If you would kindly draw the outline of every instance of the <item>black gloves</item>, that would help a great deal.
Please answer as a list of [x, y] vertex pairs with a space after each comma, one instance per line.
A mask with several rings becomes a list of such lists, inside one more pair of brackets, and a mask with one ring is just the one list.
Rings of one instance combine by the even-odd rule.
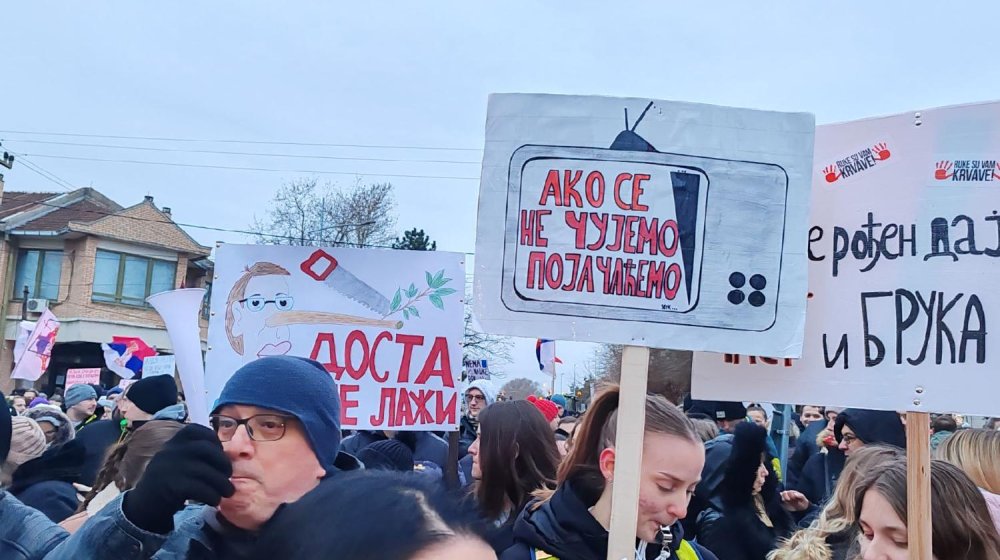
[[191, 500], [214, 506], [218, 505], [221, 499], [233, 495], [235, 489], [231, 482], [232, 466], [214, 432], [206, 427], [191, 424], [185, 427], [172, 437], [150, 461], [143, 475], [134, 489], [126, 493], [122, 506], [126, 518], [141, 529], [164, 535], [173, 529], [173, 515], [184, 507], [186, 501]]

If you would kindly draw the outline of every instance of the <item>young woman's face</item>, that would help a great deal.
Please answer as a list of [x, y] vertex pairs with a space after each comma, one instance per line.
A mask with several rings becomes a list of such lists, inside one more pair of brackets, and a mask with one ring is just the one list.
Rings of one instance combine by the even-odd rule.
[[700, 479], [705, 460], [705, 454], [703, 444], [668, 434], [647, 433], [644, 438], [639, 495], [637, 537], [647, 542], [655, 542], [661, 526], [670, 526], [687, 515], [687, 508], [696, 486]]
[[862, 560], [908, 560], [908, 541], [906, 524], [897, 515], [890, 504], [883, 495], [874, 490], [868, 490], [864, 496], [859, 521], [861, 532], [859, 539], [862, 556]]
[[480, 452], [481, 430], [481, 424], [480, 428], [477, 432], [477, 437], [469, 447], [468, 449], [468, 453], [472, 458], [471, 476], [476, 480], [480, 480], [482, 477], [482, 473], [480, 463]]
[[760, 493], [766, 480], [768, 473], [766, 466], [762, 462], [758, 467], [753, 487], [753, 494], [755, 495]]
[[766, 428], [767, 420], [764, 412], [756, 410], [748, 411], [748, 415], [753, 422], [758, 426]]

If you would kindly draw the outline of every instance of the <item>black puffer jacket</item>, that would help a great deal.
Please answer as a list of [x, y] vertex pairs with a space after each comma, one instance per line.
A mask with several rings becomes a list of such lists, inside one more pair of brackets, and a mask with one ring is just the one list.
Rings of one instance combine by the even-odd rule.
[[[414, 461], [419, 462], [427, 461], [433, 463], [442, 469], [447, 465], [448, 445], [446, 441], [430, 432], [397, 432], [393, 438], [403, 443], [412, 450]], [[360, 450], [375, 442], [388, 439], [382, 431], [360, 431], [355, 434], [346, 438], [342, 441], [340, 450], [356, 457]]]
[[798, 484], [808, 460], [813, 456], [821, 451], [821, 449], [816, 440], [820, 433], [827, 427], [827, 421], [816, 421], [812, 423], [802, 432], [797, 441], [790, 459], [788, 461], [788, 473], [786, 479], [786, 486], [795, 488]]
[[713, 552], [721, 560], [765, 560], [768, 553], [777, 547], [779, 539], [789, 536], [795, 529], [794, 519], [782, 508], [779, 492], [778, 481], [768, 460], [762, 461], [769, 472], [760, 494], [763, 498], [763, 505], [773, 527], [768, 527], [757, 514], [753, 492], [753, 488], [759, 466], [766, 454], [766, 429], [751, 423], [742, 423], [735, 430], [732, 453], [726, 468], [725, 476], [720, 486], [721, 510], [712, 505], [700, 515], [697, 521], [699, 542]]
[[[608, 544], [608, 533], [587, 509], [596, 503], [598, 496], [585, 496], [586, 492], [577, 493], [573, 482], [565, 482], [550, 499], [533, 510], [535, 502], [528, 505], [514, 524], [514, 545], [500, 556], [500, 560], [535, 560], [534, 548], [553, 555], [561, 560], [606, 560]], [[671, 558], [677, 558], [676, 552], [684, 535], [681, 526], [678, 522], [673, 528], [674, 539]], [[692, 543], [702, 560], [718, 560], [707, 549]], [[648, 545], [645, 558], [653, 560], [660, 554], [660, 545]]]
[[76, 440], [71, 440], [60, 446], [50, 448], [39, 457], [23, 464], [14, 472], [11, 485], [8, 491], [26, 505], [35, 509], [44, 514], [53, 522], [58, 523], [73, 515], [80, 503], [73, 482], [78, 481], [86, 456], [85, 448]]

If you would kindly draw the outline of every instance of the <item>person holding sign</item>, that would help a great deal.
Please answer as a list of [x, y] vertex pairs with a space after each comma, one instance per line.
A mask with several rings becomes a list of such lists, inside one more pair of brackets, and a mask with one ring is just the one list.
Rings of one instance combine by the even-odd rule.
[[[973, 482], [958, 467], [935, 459], [931, 464], [932, 549], [935, 560], [995, 560], [1000, 557], [1000, 539], [991, 519], [985, 500]], [[909, 560], [909, 543], [907, 527], [907, 470], [905, 461], [898, 461], [882, 469], [870, 473], [856, 494], [856, 509], [861, 513], [856, 525], [861, 534], [861, 559]]]
[[[577, 431], [573, 449], [559, 467], [555, 491], [540, 491], [537, 498], [526, 506], [514, 526], [514, 545], [501, 555], [501, 560], [604, 560], [607, 556], [616, 455], [616, 438], [619, 396], [619, 387], [608, 387], [595, 398]], [[701, 474], [705, 459], [704, 447], [692, 424], [677, 407], [659, 395], [647, 394], [645, 401], [645, 425], [642, 460], [638, 474], [640, 481], [635, 560], [667, 558], [682, 560], [716, 560], [715, 556], [705, 548], [683, 539], [683, 531], [678, 521], [686, 515], [688, 505]]]

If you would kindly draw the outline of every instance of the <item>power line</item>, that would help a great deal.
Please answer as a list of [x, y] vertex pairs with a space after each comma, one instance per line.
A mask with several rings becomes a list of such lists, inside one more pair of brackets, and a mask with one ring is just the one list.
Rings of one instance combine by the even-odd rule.
[[224, 139], [204, 139], [188, 138], [93, 134], [77, 133], [10, 130], [0, 130], [1, 133], [49, 136], [94, 138], [154, 141], [247, 144], [268, 145], [284, 145], [299, 146], [380, 149], [397, 149], [420, 150], [482, 152], [479, 148], [436, 146], [373, 144], [325, 143], [294, 141], [271, 141]]
[[53, 173], [46, 170], [40, 166], [23, 157], [22, 155], [18, 154], [20, 162], [33, 172], [54, 183], [67, 191], [73, 190], [73, 186]]
[[407, 178], [453, 180], [479, 180], [480, 177], [445, 176], [403, 174], [369, 173], [320, 170], [282, 169], [218, 165], [136, 160], [99, 158], [33, 153], [26, 154], [14, 153], [19, 157], [25, 156], [86, 161], [113, 163], [121, 163], [143, 165], [154, 165], [193, 168], [201, 168], [246, 171], [290, 173], [343, 175], [400, 178]]
[[480, 165], [480, 161], [454, 160], [418, 159], [410, 158], [382, 158], [297, 154], [281, 153], [253, 152], [156, 147], [152, 146], [131, 146], [111, 144], [103, 144], [89, 143], [7, 138], [3, 140], [10, 142], [31, 143], [52, 145], [114, 149], [150, 151], [159, 152], [209, 154], [218, 155], [229, 155], [284, 158], [317, 159], [343, 161], [362, 161], [400, 163], [422, 163]]

